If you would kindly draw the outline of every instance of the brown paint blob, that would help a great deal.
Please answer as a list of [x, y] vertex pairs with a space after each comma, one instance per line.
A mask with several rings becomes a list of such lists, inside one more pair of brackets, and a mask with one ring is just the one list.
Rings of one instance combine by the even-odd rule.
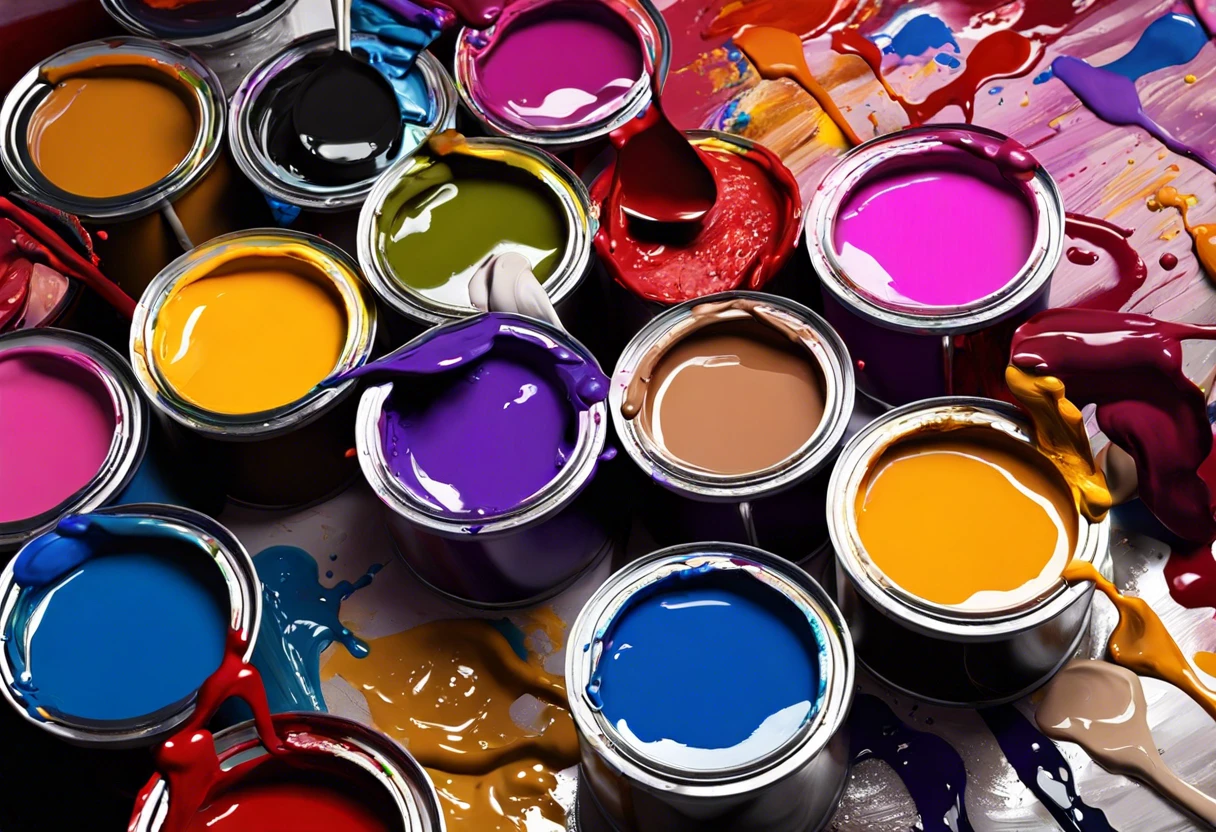
[[656, 362], [646, 393], [640, 425], [656, 444], [689, 467], [717, 474], [747, 474], [769, 469], [796, 453], [814, 434], [823, 416], [826, 401], [821, 371], [809, 353], [757, 322], [720, 323], [697, 332], [672, 345]]
[[55, 186], [73, 195], [94, 198], [109, 198], [137, 192], [166, 178], [189, 154], [198, 131], [195, 110], [184, 96], [173, 88], [168, 73], [134, 67], [127, 70], [109, 67], [104, 74], [87, 73], [60, 79], [32, 114], [27, 131], [27, 145], [34, 165]]
[[999, 609], [1034, 598], [1056, 584], [1076, 545], [1079, 518], [1064, 479], [1037, 450], [985, 428], [957, 428], [953, 430], [926, 432], [892, 445], [874, 462], [856, 498], [857, 530], [868, 557], [887, 578], [908, 592], [933, 603], [977, 609]]

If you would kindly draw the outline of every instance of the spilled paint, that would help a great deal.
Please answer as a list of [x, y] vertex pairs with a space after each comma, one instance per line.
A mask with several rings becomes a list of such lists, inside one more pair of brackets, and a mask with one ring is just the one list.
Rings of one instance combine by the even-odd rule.
[[[1101, 219], [1068, 212], [1065, 224], [1065, 235], [1071, 239], [1083, 241], [1104, 251], [1113, 261], [1116, 272], [1116, 280], [1113, 285], [1097, 288], [1069, 305], [1073, 308], [1117, 311], [1122, 309], [1142, 286], [1147, 278], [1147, 266], [1136, 250], [1127, 242], [1133, 231]], [[1074, 247], [1067, 250], [1069, 261], [1083, 265], [1093, 265], [1101, 259], [1096, 252], [1082, 252], [1084, 259], [1079, 258], [1072, 253], [1079, 250]]]
[[948, 742], [937, 735], [916, 730], [901, 721], [883, 700], [868, 694], [858, 694], [854, 700], [849, 717], [851, 760], [854, 765], [867, 759], [875, 758], [887, 763], [900, 777], [912, 798], [920, 816], [919, 830], [923, 832], [971, 832], [972, 828], [965, 809], [966, 770], [960, 755]]
[[1130, 51], [1120, 58], [1103, 66], [1105, 70], [1121, 75], [1133, 81], [1160, 69], [1187, 64], [1197, 56], [1207, 42], [1207, 36], [1194, 17], [1176, 13], [1169, 13], [1158, 18], [1148, 25]]
[[[1171, 186], [1166, 186], [1159, 189], [1148, 201], [1149, 210], [1158, 211], [1168, 207], [1176, 209], [1180, 214], [1185, 229], [1192, 239], [1196, 255], [1201, 265], [1210, 278], [1216, 281], [1216, 223], [1191, 224], [1188, 210], [1198, 202], [1195, 196], [1181, 193]], [[1173, 268], [1165, 265], [1163, 254], [1162, 266], [1168, 268]]]
[[354, 658], [367, 656], [368, 646], [342, 624], [339, 617], [341, 604], [355, 592], [369, 585], [381, 566], [376, 564], [354, 582], [341, 581], [328, 589], [319, 583], [317, 562], [305, 550], [291, 546], [272, 546], [257, 554], [253, 560], [262, 584], [263, 613], [252, 662], [262, 675], [271, 712], [327, 711], [321, 689], [320, 660], [322, 652], [335, 641], [340, 642]]
[[951, 29], [944, 21], [930, 13], [921, 13], [911, 17], [893, 34], [887, 37], [881, 51], [887, 54], [894, 54], [901, 58], [921, 56], [933, 49], [940, 49], [949, 46], [955, 54], [960, 53], [960, 47]]
[[1077, 793], [1075, 776], [1067, 761], [1053, 742], [1038, 731], [1030, 721], [1010, 704], [977, 711], [996, 739], [1002, 751], [1023, 784], [1035, 794], [1065, 832], [1114, 832], [1102, 810], [1087, 806]]
[[806, 0], [802, 2], [790, 2], [786, 0], [732, 0], [724, 5], [705, 30], [704, 37], [713, 37], [733, 33], [742, 28], [756, 26], [771, 26], [795, 33], [802, 39], [813, 38], [847, 21], [852, 17], [865, 17], [877, 10], [879, 0]]

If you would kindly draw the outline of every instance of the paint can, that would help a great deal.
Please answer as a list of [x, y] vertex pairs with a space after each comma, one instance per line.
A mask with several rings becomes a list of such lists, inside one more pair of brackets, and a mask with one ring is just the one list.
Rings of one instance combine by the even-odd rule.
[[512, 4], [491, 28], [483, 30], [464, 28], [458, 33], [453, 72], [462, 103], [488, 132], [558, 151], [595, 142], [640, 114], [651, 100], [652, 84], [646, 66], [656, 66], [661, 80], [665, 80], [670, 60], [670, 37], [664, 17], [649, 0], [598, 0], [592, 4], [573, 0], [532, 0]]
[[0, 334], [0, 398], [4, 403], [0, 421], [3, 443], [4, 471], [0, 491], [0, 551], [11, 551], [51, 528], [64, 515], [95, 510], [119, 497], [143, 461], [149, 430], [147, 406], [139, 394], [134, 377], [125, 361], [112, 349], [92, 337], [64, 330], [45, 328]]
[[[402, 747], [381, 734], [355, 721], [323, 713], [293, 713], [273, 715], [276, 732], [287, 740], [289, 748], [308, 748], [290, 763], [281, 762], [264, 747], [251, 720], [218, 732], [213, 739], [223, 775], [205, 799], [203, 812], [221, 813], [230, 805], [237, 822], [282, 820], [292, 794], [308, 792], [310, 803], [332, 816], [355, 811], [359, 817], [346, 820], [345, 829], [371, 828], [355, 821], [371, 815], [378, 823], [374, 828], [400, 830], [407, 832], [442, 832], [445, 828], [437, 794], [428, 774]], [[157, 832], [163, 828], [171, 795], [166, 781], [156, 774], [140, 794], [130, 823], [131, 832]], [[244, 808], [238, 808], [238, 798], [243, 798]]]
[[[477, 312], [468, 297], [468, 283], [477, 267], [489, 256], [515, 250], [527, 257], [566, 325], [579, 318], [577, 298], [592, 259], [592, 240], [599, 225], [585, 185], [568, 167], [547, 152], [510, 139], [466, 138], [452, 132], [434, 137], [426, 148], [395, 164], [374, 186], [359, 217], [358, 258], [365, 274], [382, 303], [404, 321], [402, 330], [418, 329], [467, 317]], [[461, 225], [475, 219], [480, 230], [475, 237]], [[415, 261], [429, 252], [431, 256], [426, 264]], [[419, 217], [429, 217], [429, 224], [419, 222]]]
[[[809, 575], [783, 559], [751, 547], [727, 543], [700, 543], [661, 550], [624, 567], [594, 593], [572, 626], [566, 662], [567, 688], [582, 753], [576, 829], [586, 832], [674, 832], [709, 828], [742, 832], [779, 829], [806, 832], [823, 828], [834, 812], [848, 776], [848, 736], [846, 720], [854, 689], [854, 656], [848, 628], [829, 596]], [[764, 669], [764, 660], [775, 652], [782, 657]]]
[[857, 363], [859, 390], [887, 407], [943, 394], [978, 395], [1005, 398], [1003, 376], [1013, 330], [1047, 304], [1050, 279], [1063, 251], [1064, 211], [1059, 189], [1050, 175], [1022, 146], [1000, 134], [973, 126], [936, 125], [891, 133], [857, 146], [828, 172], [809, 205], [806, 240], [812, 264], [820, 280], [825, 314], [843, 337]]
[[590, 187], [593, 204], [599, 208], [600, 228], [594, 240], [613, 312], [619, 323], [619, 345], [630, 339], [648, 320], [676, 304], [728, 290], [758, 290], [786, 296], [795, 294], [790, 275], [779, 274], [797, 248], [803, 215], [800, 191], [791, 173], [772, 151], [745, 138], [711, 130], [691, 130], [684, 133], [704, 154], [718, 183], [719, 202], [691, 236], [655, 237], [652, 224], [638, 224], [610, 203], [613, 179], [612, 165], [598, 175]]
[[[1093, 524], [1078, 512], [1065, 480], [1035, 444], [1031, 423], [1012, 405], [980, 398], [946, 397], [892, 409], [861, 429], [846, 445], [832, 475], [828, 499], [829, 530], [836, 553], [837, 596], [855, 639], [859, 662], [885, 684], [910, 696], [943, 705], [975, 707], [1013, 701], [1038, 688], [1072, 657], [1088, 630], [1093, 596], [1093, 584], [1068, 585], [1059, 575], [1069, 558], [1088, 562], [1109, 576], [1109, 518]], [[943, 531], [969, 527], [982, 537], [990, 560], [931, 563], [920, 557], [913, 568], [892, 578], [897, 561], [889, 556], [881, 569], [877, 545], [915, 553], [917, 545], [970, 554], [967, 542], [938, 540], [938, 530], [878, 526], [890, 508], [871, 502], [882, 497], [877, 487], [903, 451], [924, 460], [939, 451], [938, 444], [955, 462], [969, 467], [947, 472], [959, 488], [950, 499], [973, 501], [965, 506], [939, 501], [932, 480], [908, 467], [918, 498], [909, 491], [899, 499], [930, 524], [936, 516]], [[1054, 538], [1041, 560], [1035, 560], [1042, 541], [1030, 535], [1045, 515], [1032, 506], [1063, 506], [1057, 514], [1067, 524], [1075, 521], [1075, 533]], [[991, 500], [987, 476], [1016, 493]], [[1034, 515], [1009, 515], [1003, 500], [1026, 500], [1017, 511], [1034, 510]], [[864, 545], [859, 516], [871, 524], [871, 550]], [[1030, 517], [1016, 527], [1007, 517]], [[956, 519], [943, 525], [936, 511]], [[973, 526], [958, 518], [974, 518]]]
[[823, 509], [830, 467], [836, 458], [852, 412], [855, 392], [852, 364], [843, 341], [826, 321], [795, 301], [760, 293], [735, 291], [712, 295], [670, 308], [646, 324], [626, 347], [615, 369], [609, 399], [614, 428], [623, 447], [648, 482], [642, 507], [654, 535], [663, 543], [689, 542], [709, 537], [754, 545], [800, 562], [828, 540]]
[[142, 296], [131, 325], [130, 356], [139, 384], [155, 409], [204, 438], [230, 500], [265, 509], [308, 505], [340, 491], [357, 475], [349, 431], [357, 404], [353, 381], [322, 387], [323, 380], [365, 364], [371, 354], [376, 328], [376, 306], [354, 263], [342, 250], [319, 238], [289, 230], [255, 229], [219, 237], [172, 262]]
[[[130, 296], [137, 297], [166, 264], [205, 240], [236, 229], [259, 224], [266, 214], [247, 182], [237, 174], [223, 150], [225, 102], [217, 77], [199, 58], [174, 44], [131, 37], [120, 37], [76, 45], [47, 58], [24, 75], [7, 96], [0, 111], [0, 157], [8, 174], [21, 190], [52, 207], [78, 216], [92, 235], [106, 274]], [[132, 108], [141, 109], [141, 118], [131, 119]], [[108, 122], [98, 120], [97, 113], [107, 113]]]
[[248, 67], [277, 50], [294, 36], [290, 15], [298, 0], [228, 0], [200, 3], [158, 3], [147, 0], [102, 0], [101, 5], [116, 22], [133, 35], [170, 41], [196, 53], [216, 72], [226, 90], [233, 90]]
[[[156, 504], [133, 504], [65, 518], [54, 529], [28, 543], [0, 574], [0, 613], [6, 649], [0, 652], [0, 693], [29, 722], [71, 744], [116, 748], [148, 746], [169, 734], [192, 715], [197, 687], [218, 667], [231, 635], [246, 639], [245, 660], [251, 658], [261, 613], [261, 589], [252, 560], [234, 535], [209, 517], [181, 507]], [[111, 615], [117, 604], [138, 613]], [[154, 622], [140, 616], [164, 616]]]
[[[315, 230], [353, 253], [356, 249], [352, 231], [359, 208], [384, 170], [380, 167], [353, 180], [345, 177], [324, 182], [295, 168], [274, 142], [275, 127], [290, 116], [292, 103], [302, 81], [325, 60], [335, 47], [333, 32], [321, 32], [298, 40], [262, 61], [245, 75], [231, 98], [228, 123], [229, 145], [239, 169], [271, 200], [280, 204], [284, 219], [301, 225], [302, 230]], [[456, 92], [443, 66], [429, 51], [421, 50], [408, 76], [390, 79], [403, 110], [402, 132], [396, 153], [385, 163], [407, 159], [433, 135], [454, 125], [456, 112]], [[392, 47], [372, 35], [355, 31], [352, 35], [352, 47], [356, 53], [381, 55]], [[290, 214], [302, 210], [306, 214], [298, 219]]]
[[479, 608], [524, 607], [552, 596], [623, 547], [626, 530], [612, 500], [611, 473], [599, 470], [612, 456], [605, 457], [607, 380], [588, 350], [564, 332], [542, 321], [514, 314], [488, 313], [436, 327], [360, 372], [373, 378], [360, 401], [356, 429], [357, 454], [365, 477], [386, 507], [387, 527], [404, 562], [438, 593]]

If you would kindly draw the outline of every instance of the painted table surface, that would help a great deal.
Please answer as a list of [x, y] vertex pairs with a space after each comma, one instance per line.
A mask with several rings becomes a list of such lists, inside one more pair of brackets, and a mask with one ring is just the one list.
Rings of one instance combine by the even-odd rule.
[[[1029, 146], [1060, 183], [1067, 210], [1105, 219], [1133, 230], [1130, 240], [1149, 267], [1148, 278], [1124, 308], [1170, 320], [1216, 323], [1216, 295], [1196, 259], [1176, 212], [1149, 212], [1145, 200], [1166, 183], [1197, 196], [1196, 218], [1216, 218], [1216, 177], [1199, 164], [1170, 152], [1140, 129], [1110, 126], [1096, 117], [1059, 81], [1040, 78], [1055, 57], [1067, 54], [1101, 65], [1124, 55], [1150, 21], [1170, 12], [1194, 14], [1193, 8], [1166, 0], [1119, 0], [1095, 4], [1078, 0], [1079, 15], [1025, 75], [985, 84], [975, 96], [974, 123], [1011, 135]], [[702, 38], [726, 0], [659, 1], [673, 34], [673, 65], [664, 103], [680, 126], [721, 128], [762, 142], [781, 154], [809, 197], [825, 170], [844, 150], [819, 138], [824, 119], [813, 99], [790, 81], [764, 81], [725, 36]], [[374, 563], [388, 564], [369, 586], [343, 603], [342, 619], [363, 639], [389, 635], [430, 620], [474, 614], [428, 592], [392, 554], [378, 502], [367, 487], [358, 485], [323, 505], [281, 516], [230, 508], [221, 518], [253, 553], [282, 543], [307, 549], [332, 575], [325, 583], [357, 579]], [[967, 767], [966, 808], [975, 830], [1057, 829], [1046, 809], [1021, 782], [976, 713], [928, 706], [886, 694], [862, 674], [859, 687], [882, 696], [909, 725], [944, 737], [959, 751]], [[1216, 155], [1216, 43], [1209, 42], [1191, 62], [1150, 73], [1137, 83], [1147, 112], [1180, 139]], [[1169, 768], [1205, 792], [1216, 795], [1216, 724], [1185, 694], [1157, 680], [1144, 679], [1150, 725]], [[1150, 601], [1187, 654], [1216, 646], [1216, 622], [1210, 609], [1182, 609], [1168, 594], [1163, 573], [1168, 548], [1153, 539], [1117, 529], [1112, 540], [1118, 586]], [[1115, 829], [1151, 832], [1192, 829], [1195, 824], [1143, 786], [1102, 770], [1075, 745], [1062, 744], [1084, 802], [1105, 812]], [[828, 35], [805, 43], [809, 66], [863, 137], [901, 128], [908, 122], [860, 59], [833, 53]], [[872, 759], [855, 767], [831, 829], [880, 831], [913, 829], [918, 815], [899, 778], [885, 763]], [[990, 30], [981, 23], [954, 33], [954, 42], [887, 66], [888, 80], [901, 95], [916, 101], [959, 71], [933, 59], [942, 50], [964, 64], [971, 46]], [[1053, 280], [1051, 303], [1061, 306], [1115, 278], [1114, 266], [1104, 255], [1092, 266], [1063, 260]], [[323, 683], [331, 711], [371, 723], [364, 696], [337, 677]], [[567, 624], [612, 567], [605, 563], [549, 604]], [[949, 16], [950, 1], [902, 3], [879, 32], [897, 33], [911, 15]], [[1187, 343], [1186, 369], [1195, 381], [1205, 381], [1216, 361], [1216, 342]], [[1097, 658], [1113, 623], [1113, 609], [1099, 596], [1085, 654]], [[327, 0], [302, 0], [292, 23], [301, 32], [330, 25]], [[962, 121], [959, 107], [946, 107], [932, 122]], [[1179, 265], [1169, 272], [1157, 263], [1165, 252], [1177, 256]], [[564, 805], [573, 797], [572, 781], [566, 777], [559, 798]], [[629, 549], [639, 555], [648, 545], [637, 532]], [[953, 206], [929, 205], [947, 224]], [[561, 654], [553, 654], [547, 667], [561, 673]], [[1034, 712], [1033, 697], [1017, 706], [1028, 716]], [[821, 576], [828, 563], [812, 561], [807, 567]]]

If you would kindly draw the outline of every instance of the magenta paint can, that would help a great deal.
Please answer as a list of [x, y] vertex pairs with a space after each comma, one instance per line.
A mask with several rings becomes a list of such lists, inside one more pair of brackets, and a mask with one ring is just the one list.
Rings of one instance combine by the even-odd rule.
[[825, 314], [846, 342], [855, 362], [858, 390], [886, 406], [942, 395], [981, 395], [1003, 397], [1003, 374], [1014, 328], [1046, 306], [1050, 279], [1063, 251], [1064, 217], [1063, 201], [1055, 181], [1024, 147], [999, 133], [971, 126], [937, 125], [906, 130], [869, 141], [851, 151], [830, 170], [810, 203], [805, 235], [811, 262], [820, 280]]
[[670, 56], [670, 37], [662, 16], [649, 0], [528, 0], [510, 4], [494, 26], [485, 30], [464, 29], [458, 34], [454, 70], [457, 91], [467, 108], [489, 132], [541, 145], [553, 150], [578, 146], [603, 138], [639, 114], [651, 100], [651, 79], [646, 67], [655, 67], [661, 81], [666, 77]]
[[47, 328], [19, 331], [0, 336], [0, 458], [4, 472], [0, 476], [0, 552], [13, 550], [54, 526], [62, 516], [95, 510], [115, 500], [134, 476], [143, 459], [148, 439], [149, 415], [130, 368], [114, 350], [92, 337], [64, 330]]
[[614, 488], [606, 409], [608, 380], [589, 351], [565, 332], [536, 319], [506, 313], [487, 313], [433, 328], [393, 353], [352, 373], [370, 381], [360, 400], [356, 428], [358, 457], [364, 476], [385, 506], [386, 523], [401, 559], [432, 589], [463, 604], [490, 609], [533, 604], [559, 592], [605, 558], [621, 550], [627, 533]]

